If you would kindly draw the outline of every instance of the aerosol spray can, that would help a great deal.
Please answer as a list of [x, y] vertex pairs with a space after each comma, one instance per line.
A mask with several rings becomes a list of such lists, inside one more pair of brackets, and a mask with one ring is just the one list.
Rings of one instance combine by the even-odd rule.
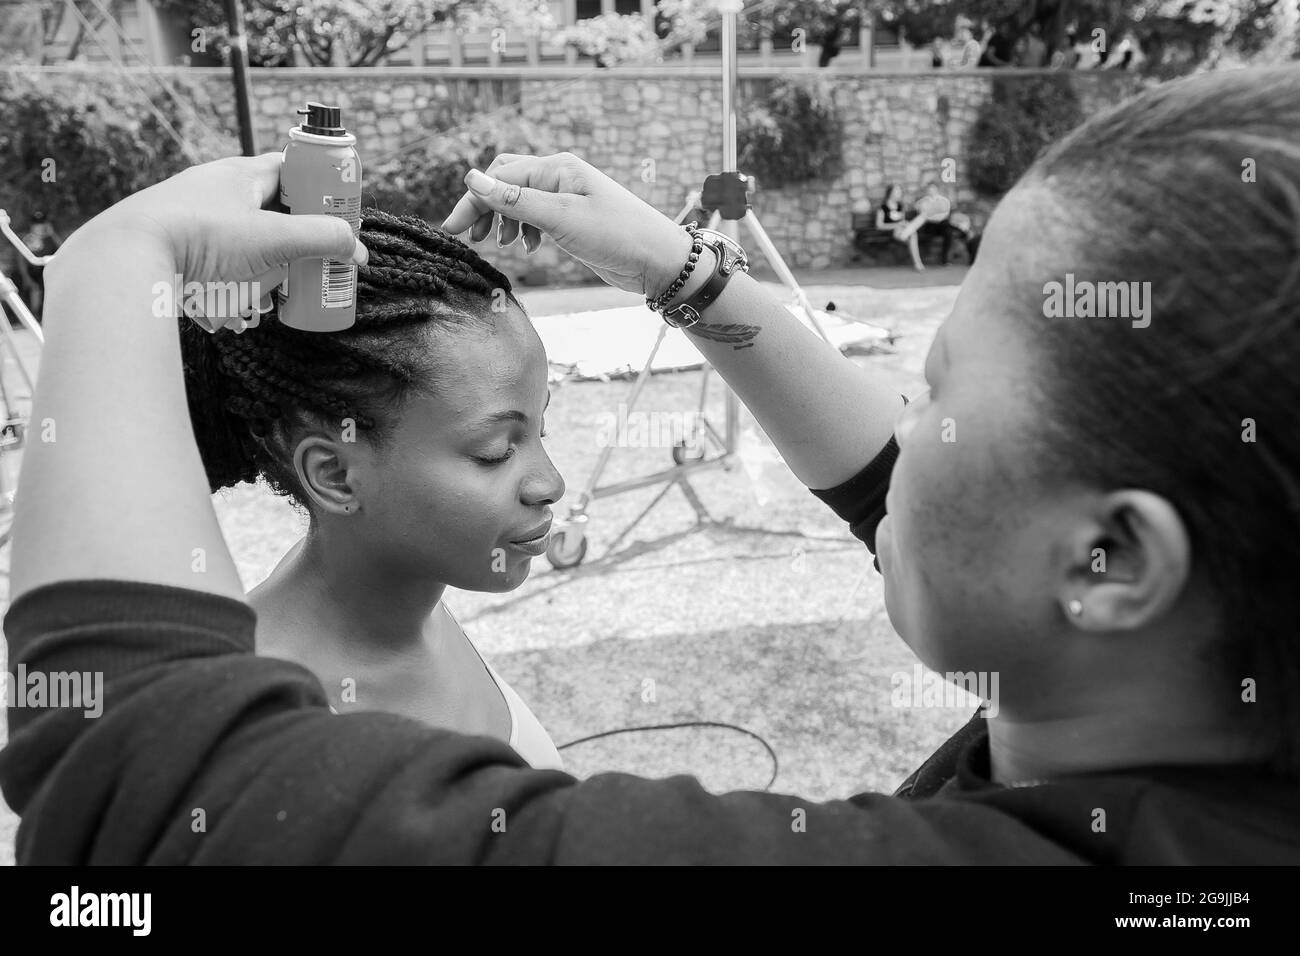
[[[359, 234], [362, 173], [355, 138], [341, 124], [341, 109], [312, 102], [296, 112], [306, 118], [289, 132], [290, 141], [285, 148], [280, 184], [280, 204], [290, 214], [323, 214], [341, 217], [349, 223], [355, 235]], [[329, 332], [347, 329], [355, 323], [357, 267], [348, 261], [315, 258], [290, 262], [287, 280], [277, 289], [279, 321], [292, 328], [309, 331]]]

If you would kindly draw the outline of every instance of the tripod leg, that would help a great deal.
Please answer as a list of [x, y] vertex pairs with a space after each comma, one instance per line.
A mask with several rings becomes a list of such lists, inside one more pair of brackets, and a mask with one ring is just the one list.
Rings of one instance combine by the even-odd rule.
[[26, 305], [12, 281], [0, 270], [0, 296], [28, 330], [32, 332], [38, 342], [44, 343], [44, 334], [41, 327]]
[[[617, 433], [600, 451], [597, 462], [583, 490], [569, 511], [570, 519], [583, 514], [593, 497], [596, 487], [617, 442]], [[661, 322], [656, 341], [623, 406], [625, 413], [630, 413], [649, 378], [654, 360], [666, 336], [669, 326]]]
[[806, 296], [754, 213], [750, 208], [742, 220], [750, 230], [771, 265], [788, 288], [792, 290], [800, 306], [818, 335], [829, 344], [833, 344], [819, 322]]
[[[6, 314], [0, 308], [0, 334], [11, 351], [28, 388], [29, 394], [34, 392], [34, 376], [24, 360], [15, 337], [11, 322]], [[9, 306], [25, 322], [30, 316], [12, 284], [8, 282], [8, 287], [0, 291], [5, 305]], [[35, 325], [35, 321], [31, 318], [31, 324], [38, 329], [38, 341], [44, 342], [43, 334], [39, 334], [39, 327]]]

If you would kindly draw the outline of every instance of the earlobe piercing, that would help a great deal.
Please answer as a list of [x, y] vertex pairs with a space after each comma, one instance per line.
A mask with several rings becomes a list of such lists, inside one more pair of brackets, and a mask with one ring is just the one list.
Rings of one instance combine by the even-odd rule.
[[1081, 601], [1077, 599], [1073, 599], [1068, 602], [1067, 609], [1070, 615], [1076, 617], [1081, 616], [1083, 609], [1083, 605]]

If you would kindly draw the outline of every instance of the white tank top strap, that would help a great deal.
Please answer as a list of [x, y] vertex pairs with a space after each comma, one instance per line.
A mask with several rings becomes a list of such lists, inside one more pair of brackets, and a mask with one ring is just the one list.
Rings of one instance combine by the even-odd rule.
[[473, 648], [505, 700], [511, 719], [509, 745], [535, 769], [563, 769], [563, 761], [551, 737], [522, 699], [482, 656], [447, 606], [440, 602], [442, 608]]

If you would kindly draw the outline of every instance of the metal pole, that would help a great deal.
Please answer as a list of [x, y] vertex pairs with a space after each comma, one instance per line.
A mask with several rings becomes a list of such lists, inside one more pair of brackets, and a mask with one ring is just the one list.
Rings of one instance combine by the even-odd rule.
[[[720, 0], [719, 8], [722, 15], [721, 48], [723, 73], [722, 108], [724, 137], [723, 172], [738, 171], [736, 106], [735, 101], [737, 89], [737, 17], [743, 6], [742, 0]], [[729, 455], [738, 451], [740, 410], [737, 394], [728, 386], [725, 397], [724, 447]], [[721, 232], [733, 239], [739, 239], [739, 230], [736, 221], [725, 220]]]
[[741, 0], [720, 0], [720, 9], [723, 14], [721, 40], [723, 79], [721, 106], [724, 125], [724, 142], [723, 171], [737, 170], [737, 133], [735, 109], [735, 101], [737, 82], [737, 61], [736, 48], [737, 14], [742, 6]]
[[254, 156], [257, 152], [250, 107], [247, 71], [247, 41], [241, 0], [224, 0], [231, 41], [232, 78], [234, 82], [236, 98], [236, 109], [239, 126], [241, 150], [245, 156]]

